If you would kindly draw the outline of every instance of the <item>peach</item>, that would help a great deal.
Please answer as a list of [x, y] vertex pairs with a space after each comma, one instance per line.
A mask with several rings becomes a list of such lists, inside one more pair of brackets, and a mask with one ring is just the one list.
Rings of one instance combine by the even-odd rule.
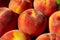
[[7, 40], [5, 39], [4, 39], [0, 38], [0, 40]]
[[23, 31], [23, 32], [32, 36], [33, 37], [34, 37], [40, 34], [45, 30], [47, 23], [46, 17], [39, 11], [37, 11], [33, 9], [27, 9], [29, 10], [25, 10], [25, 11], [20, 14], [22, 15], [19, 15], [18, 22], [18, 26], [19, 30]]
[[0, 8], [0, 36], [4, 34], [6, 32], [10, 30], [15, 29], [17, 21], [17, 15], [14, 13], [9, 9], [5, 7], [1, 7], [3, 8]]
[[0, 7], [7, 7], [10, 1], [11, 0], [0, 0]]
[[31, 40], [29, 36], [18, 30], [13, 30], [9, 31], [2, 36], [1, 39], [8, 40]]
[[57, 5], [55, 1], [56, 0], [34, 0], [34, 7], [35, 9], [43, 12], [43, 14], [47, 16], [48, 17], [54, 12], [57, 10]]
[[29, 8], [32, 8], [32, 1], [34, 0], [10, 0], [9, 7], [12, 11], [18, 14], [19, 14]]
[[4, 40], [2, 39], [0, 38], [0, 40]]
[[56, 34], [49, 33], [45, 33], [45, 34], [40, 35], [35, 39], [38, 40], [60, 40], [60, 35]]
[[49, 31], [52, 33], [60, 34], [60, 11], [57, 11], [53, 13], [49, 18]]

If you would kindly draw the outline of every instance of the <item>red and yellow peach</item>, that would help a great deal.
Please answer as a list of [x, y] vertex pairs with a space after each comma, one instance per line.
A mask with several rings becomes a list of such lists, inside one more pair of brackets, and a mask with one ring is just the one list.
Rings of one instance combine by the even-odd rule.
[[19, 30], [22, 30], [23, 32], [28, 34], [32, 36], [36, 36], [40, 34], [45, 30], [47, 23], [46, 17], [43, 15], [44, 14], [39, 11], [37, 11], [33, 9], [29, 9], [27, 10], [22, 13], [21, 14], [18, 19], [18, 26]]
[[54, 0], [34, 0], [34, 7], [35, 9], [43, 12], [43, 14], [44, 14], [48, 17], [54, 12], [58, 9], [57, 6], [56, 1]]
[[8, 40], [31, 40], [29, 36], [18, 30], [13, 30], [9, 31], [2, 36], [1, 39]]
[[32, 0], [10, 0], [9, 7], [12, 11], [18, 14], [19, 14], [29, 8], [32, 8]]
[[49, 18], [49, 30], [51, 33], [55, 33], [60, 35], [60, 11], [57, 11], [53, 13]]

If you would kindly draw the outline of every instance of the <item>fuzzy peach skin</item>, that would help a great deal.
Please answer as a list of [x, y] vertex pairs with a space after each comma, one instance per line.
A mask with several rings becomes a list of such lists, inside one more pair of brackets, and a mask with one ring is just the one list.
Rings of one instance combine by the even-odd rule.
[[7, 7], [10, 1], [11, 0], [0, 0], [0, 7]]
[[5, 39], [4, 39], [0, 38], [0, 40], [7, 40]]
[[60, 35], [56, 34], [48, 33], [44, 33], [46, 34], [42, 34], [37, 37], [36, 40], [60, 40]]
[[48, 18], [53, 12], [55, 12], [57, 9], [57, 5], [55, 1], [56, 0], [34, 0], [34, 4], [33, 4], [35, 9], [38, 10], [42, 11]]
[[1, 7], [0, 10], [0, 36], [1, 36], [6, 32], [10, 30], [15, 29], [17, 21], [17, 15], [14, 13], [9, 9], [5, 7]]
[[53, 13], [49, 18], [49, 30], [51, 33], [55, 33], [60, 35], [60, 11], [57, 11]]
[[18, 22], [18, 26], [19, 30], [23, 31], [23, 32], [28, 34], [32, 36], [32, 37], [36, 36], [40, 34], [45, 30], [47, 23], [46, 17], [39, 11], [37, 11], [33, 9], [29, 9], [27, 10], [20, 14], [22, 15], [19, 15]]
[[29, 8], [32, 8], [32, 1], [34, 0], [10, 0], [9, 7], [12, 11], [18, 14], [19, 14]]
[[10, 40], [31, 40], [29, 36], [18, 30], [13, 30], [9, 31], [2, 36], [1, 39]]

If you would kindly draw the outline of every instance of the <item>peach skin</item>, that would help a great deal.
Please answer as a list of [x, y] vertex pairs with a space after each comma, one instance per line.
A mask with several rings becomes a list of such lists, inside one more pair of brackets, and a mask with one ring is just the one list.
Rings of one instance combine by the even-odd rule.
[[42, 34], [37, 37], [36, 40], [60, 40], [60, 35], [56, 34], [48, 33], [44, 33], [46, 34]]
[[20, 14], [22, 15], [19, 15], [18, 22], [18, 26], [19, 30], [23, 31], [23, 32], [32, 36], [32, 37], [36, 36], [40, 34], [45, 30], [47, 23], [46, 17], [43, 15], [44, 14], [39, 11], [37, 11], [33, 9], [29, 9], [27, 10]]
[[13, 30], [9, 31], [2, 36], [1, 39], [8, 40], [31, 40], [29, 36], [18, 30]]
[[32, 8], [32, 0], [10, 0], [9, 7], [12, 11], [18, 14], [19, 14], [29, 8]]
[[49, 18], [49, 30], [51, 33], [55, 33], [60, 35], [60, 11], [57, 11], [53, 13]]
[[10, 9], [5, 7], [1, 7], [0, 10], [0, 36], [1, 36], [6, 32], [10, 30], [15, 29], [17, 21], [17, 15], [10, 10]]
[[55, 1], [56, 0], [34, 0], [34, 7], [35, 9], [43, 12], [43, 14], [47, 16], [48, 18], [53, 12], [57, 11], [57, 5]]

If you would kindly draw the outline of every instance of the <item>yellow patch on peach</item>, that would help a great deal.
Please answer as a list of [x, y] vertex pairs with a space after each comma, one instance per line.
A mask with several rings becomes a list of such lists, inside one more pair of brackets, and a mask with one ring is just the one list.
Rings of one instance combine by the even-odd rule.
[[22, 8], [23, 7], [19, 6], [16, 8], [16, 12], [18, 15], [20, 11], [21, 13]]
[[[26, 40], [26, 38], [22, 32], [20, 31], [15, 30], [17, 31], [13, 32], [14, 38], [13, 36], [13, 40]], [[23, 37], [24, 37], [24, 38], [23, 39]]]
[[35, 11], [32, 10], [31, 16], [36, 17], [35, 15]]

